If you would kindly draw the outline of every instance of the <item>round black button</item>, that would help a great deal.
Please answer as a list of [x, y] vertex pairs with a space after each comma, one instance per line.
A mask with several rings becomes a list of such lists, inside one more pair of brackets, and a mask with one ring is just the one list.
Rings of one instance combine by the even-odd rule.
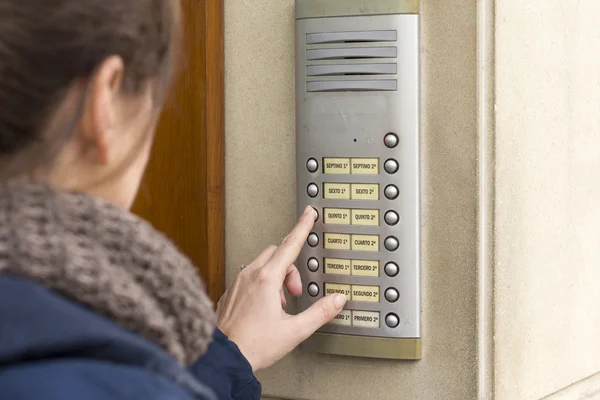
[[319, 286], [315, 283], [310, 283], [308, 286], [308, 290], [307, 290], [310, 296], [315, 297], [319, 294]]
[[316, 258], [312, 257], [308, 260], [307, 265], [308, 269], [312, 272], [314, 272], [318, 271], [319, 267], [319, 262]]
[[392, 236], [388, 236], [384, 241], [384, 247], [389, 251], [395, 251], [397, 250], [399, 246], [399, 242], [398, 239]]
[[313, 198], [317, 196], [319, 192], [319, 189], [317, 185], [313, 183], [312, 183], [308, 185], [307, 189], [307, 193], [309, 196], [309, 197]]
[[385, 318], [385, 322], [388, 327], [393, 328], [397, 327], [399, 325], [400, 321], [399, 317], [396, 314], [392, 313], [388, 313]]
[[399, 192], [398, 188], [394, 185], [387, 185], [384, 190], [384, 194], [387, 199], [392, 200], [396, 199], [398, 197], [399, 193]]
[[388, 275], [390, 277], [395, 277], [399, 272], [399, 268], [397, 264], [393, 262], [389, 262], [384, 266], [384, 270], [387, 276]]
[[310, 233], [307, 239], [308, 244], [312, 247], [316, 247], [319, 243], [319, 238], [317, 234], [314, 233]]
[[389, 159], [385, 161], [384, 166], [384, 170], [389, 174], [393, 174], [397, 172], [399, 168], [398, 162], [396, 160], [392, 159]]
[[385, 221], [388, 225], [393, 226], [397, 224], [399, 220], [399, 215], [394, 211], [390, 211], [392, 210], [385, 212], [384, 219]]
[[397, 135], [393, 133], [389, 133], [385, 135], [384, 140], [384, 144], [389, 148], [395, 148], [398, 144], [399, 140]]
[[389, 288], [385, 291], [384, 295], [387, 301], [391, 303], [392, 303], [396, 302], [399, 298], [399, 292], [394, 288]]

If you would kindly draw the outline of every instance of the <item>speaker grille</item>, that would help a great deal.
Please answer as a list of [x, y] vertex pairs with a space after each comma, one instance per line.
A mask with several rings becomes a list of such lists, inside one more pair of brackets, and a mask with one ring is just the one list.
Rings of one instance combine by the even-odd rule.
[[396, 91], [398, 67], [397, 60], [397, 30], [376, 30], [369, 31], [324, 32], [308, 33], [306, 37], [306, 50], [305, 54], [306, 72], [306, 92], [313, 92]]

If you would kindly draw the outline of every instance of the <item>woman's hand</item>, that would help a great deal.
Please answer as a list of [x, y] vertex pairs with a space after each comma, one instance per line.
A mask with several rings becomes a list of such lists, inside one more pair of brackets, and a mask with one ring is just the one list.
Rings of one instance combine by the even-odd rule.
[[314, 224], [315, 212], [312, 207], [307, 207], [296, 226], [279, 247], [271, 246], [266, 249], [239, 273], [231, 286], [219, 302], [217, 311], [219, 329], [233, 341], [250, 363], [254, 371], [268, 367], [282, 358], [323, 325], [335, 317], [342, 309], [346, 301], [345, 296], [338, 294], [323, 297], [302, 313], [294, 316], [287, 314], [283, 308], [282, 286], [285, 285], [291, 295], [298, 296], [302, 293], [302, 285], [299, 273], [294, 263]]

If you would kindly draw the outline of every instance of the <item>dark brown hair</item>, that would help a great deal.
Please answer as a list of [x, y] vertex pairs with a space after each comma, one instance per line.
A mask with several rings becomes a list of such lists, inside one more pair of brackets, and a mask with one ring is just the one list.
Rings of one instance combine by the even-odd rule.
[[[125, 65], [122, 89], [127, 94], [137, 94], [151, 86], [157, 107], [161, 107], [167, 90], [173, 77], [180, 33], [180, 0], [0, 0], [0, 177], [4, 177], [28, 172], [50, 162], [73, 132], [79, 120], [85, 99], [87, 84], [101, 63], [110, 56], [117, 55], [123, 59]], [[62, 109], [60, 122], [48, 132], [48, 127], [73, 87], [79, 89], [77, 99]]]

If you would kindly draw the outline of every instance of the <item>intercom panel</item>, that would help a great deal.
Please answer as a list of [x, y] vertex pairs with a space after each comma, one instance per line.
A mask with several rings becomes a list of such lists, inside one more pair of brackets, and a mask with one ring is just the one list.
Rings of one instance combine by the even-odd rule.
[[306, 349], [321, 352], [370, 357], [402, 359], [419, 359], [421, 354], [420, 305], [420, 143], [419, 1], [297, 0], [295, 30], [297, 202], [298, 214], [309, 204], [318, 211], [318, 217], [297, 262], [305, 286], [298, 305], [304, 310], [323, 296], [332, 293], [343, 293], [348, 301], [343, 311], [302, 345]]

